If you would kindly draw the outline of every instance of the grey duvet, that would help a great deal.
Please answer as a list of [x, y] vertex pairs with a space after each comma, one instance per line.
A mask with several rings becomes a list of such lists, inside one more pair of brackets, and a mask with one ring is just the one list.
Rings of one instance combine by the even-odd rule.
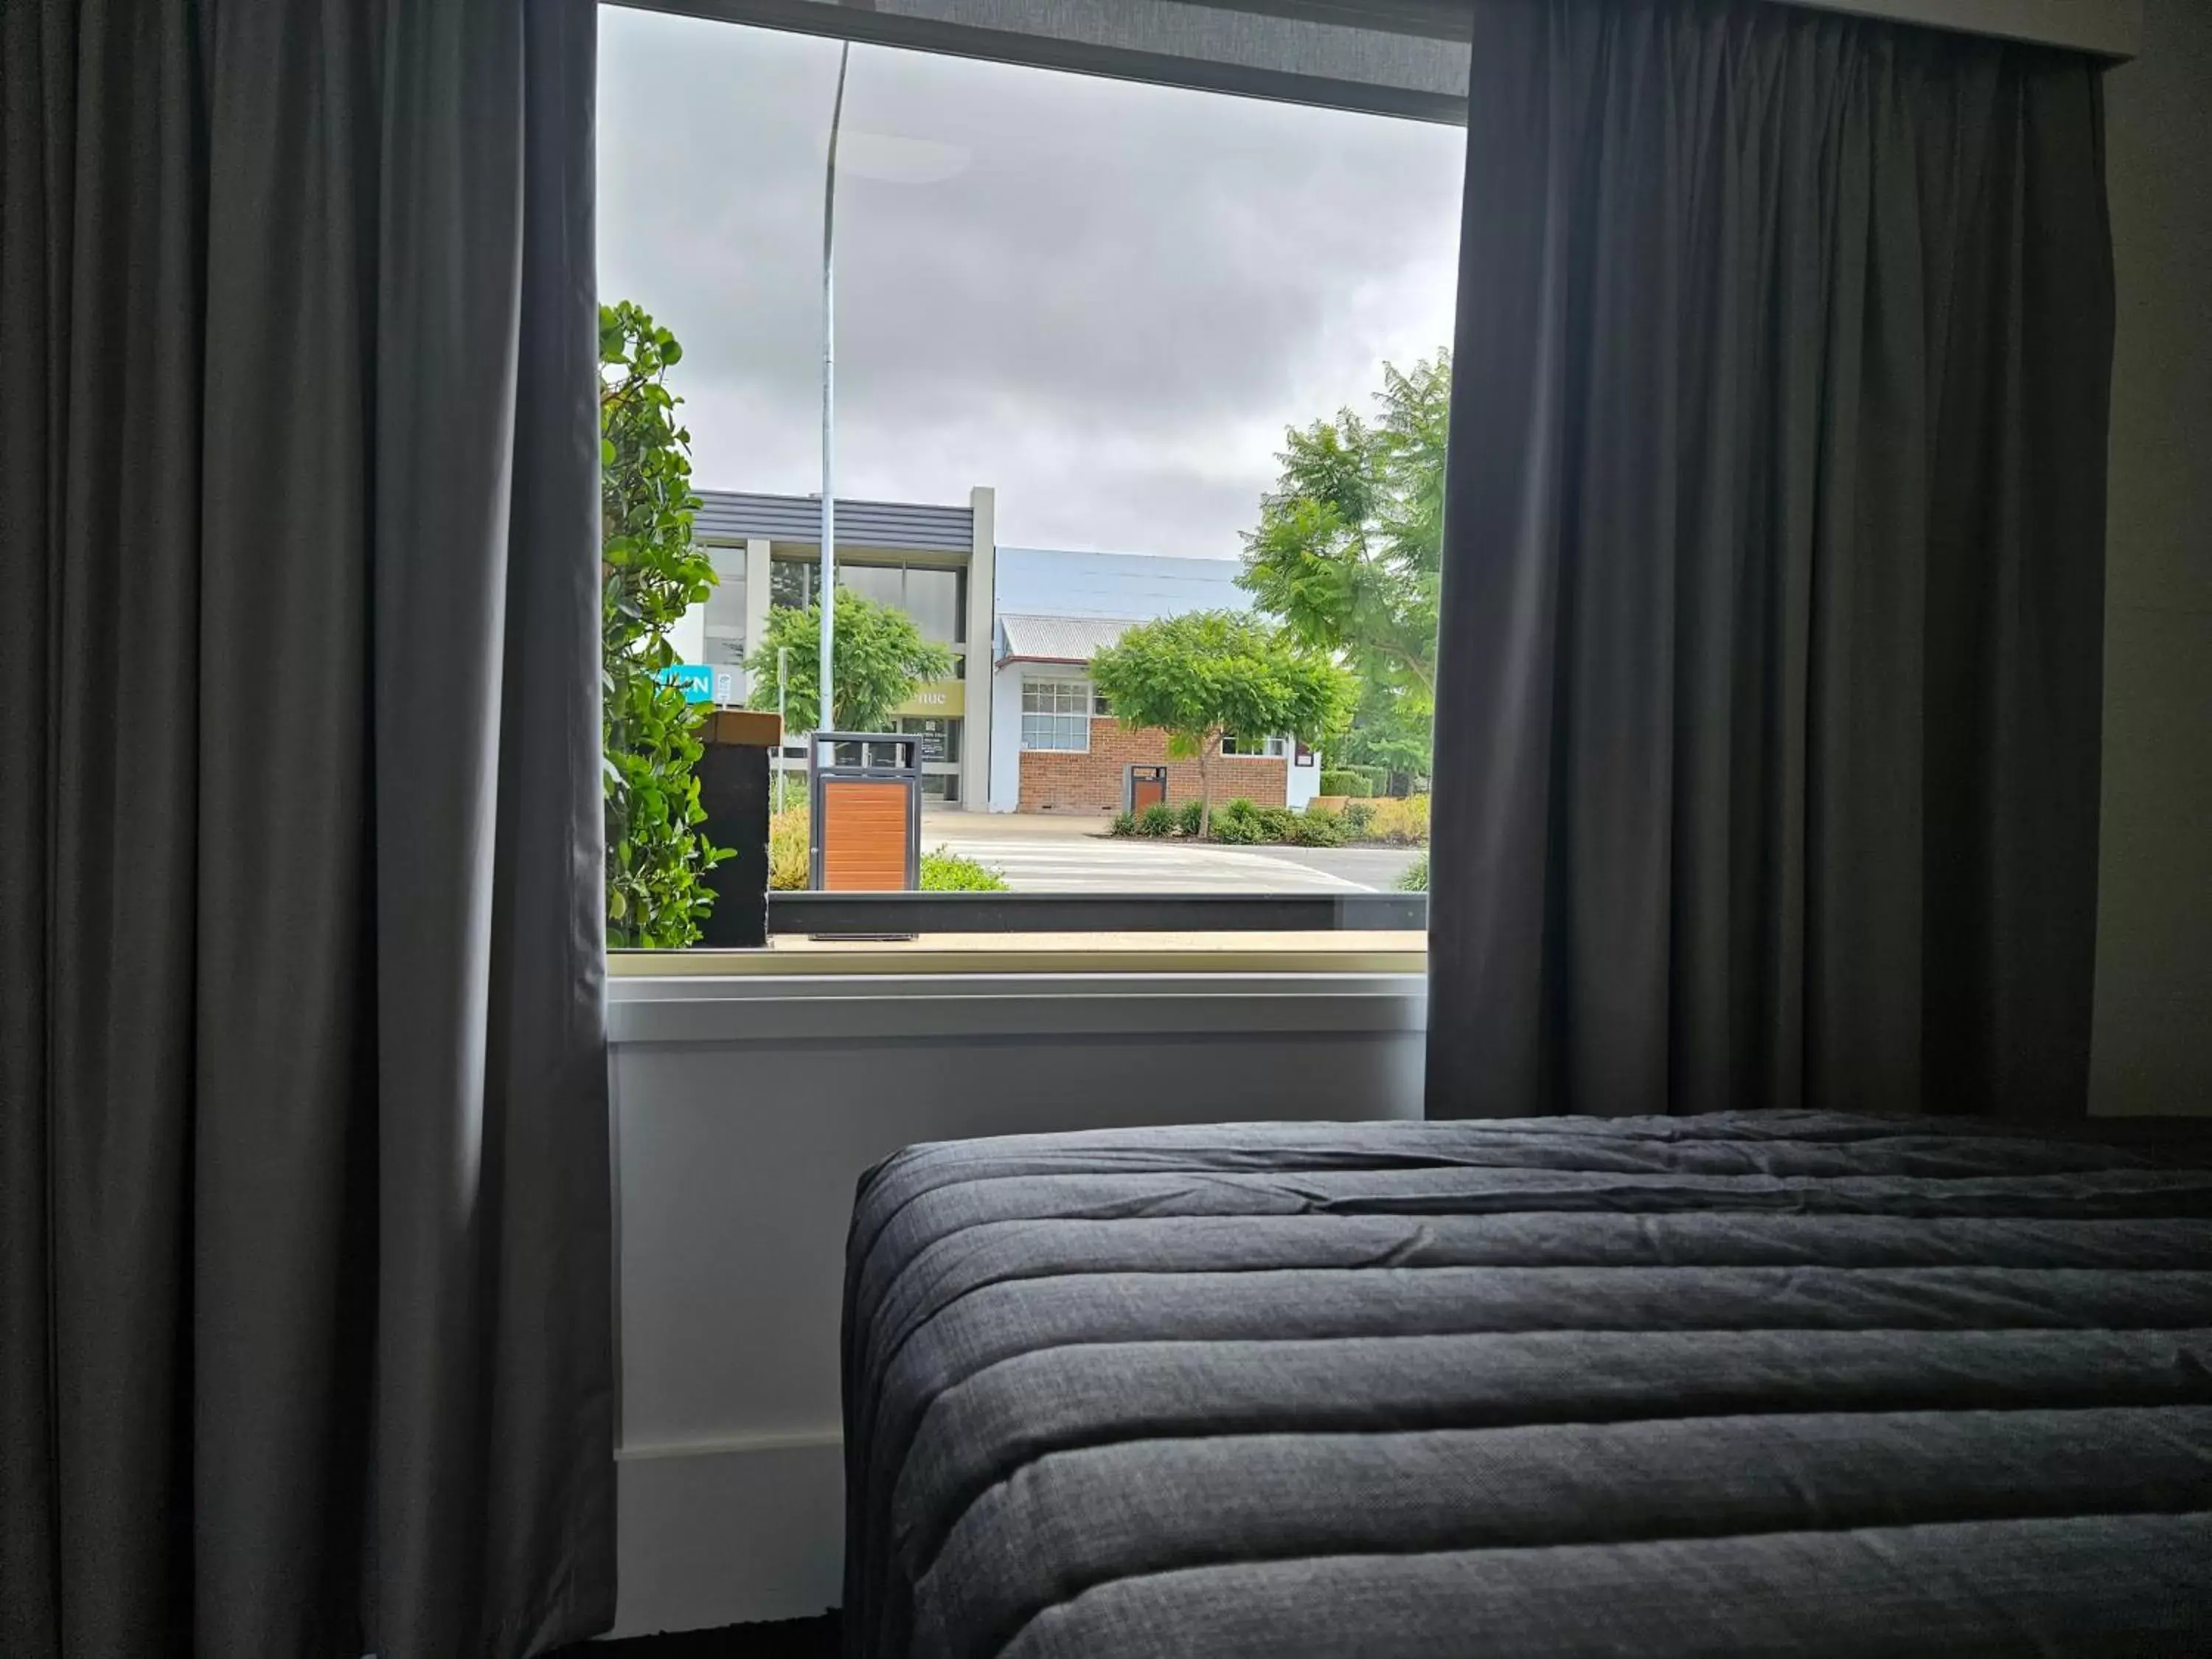
[[1790, 1115], [1683, 1119], [1214, 1127], [981, 1140], [909, 1148], [863, 1179], [850, 1234], [845, 1334], [848, 1654], [1021, 1659], [1166, 1656], [2212, 1653], [2212, 1141], [2148, 1127], [2133, 1136]]

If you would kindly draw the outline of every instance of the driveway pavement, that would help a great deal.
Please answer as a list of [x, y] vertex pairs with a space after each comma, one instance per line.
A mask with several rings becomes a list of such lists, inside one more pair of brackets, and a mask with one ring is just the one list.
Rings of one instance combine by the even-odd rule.
[[940, 846], [1001, 871], [1013, 891], [1185, 893], [1231, 892], [1304, 893], [1387, 890], [1419, 854], [1414, 849], [1374, 848], [1316, 848], [1225, 847], [1212, 844], [1106, 838], [1103, 819], [947, 812], [926, 815], [921, 838], [926, 850]]

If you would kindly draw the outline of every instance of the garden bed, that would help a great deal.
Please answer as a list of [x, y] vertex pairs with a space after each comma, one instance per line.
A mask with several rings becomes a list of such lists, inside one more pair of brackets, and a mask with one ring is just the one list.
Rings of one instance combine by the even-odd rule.
[[1196, 841], [1240, 846], [1281, 845], [1307, 847], [1425, 847], [1429, 836], [1429, 796], [1417, 795], [1401, 799], [1351, 799], [1338, 811], [1316, 805], [1301, 813], [1286, 807], [1263, 807], [1241, 797], [1214, 808], [1210, 826], [1202, 828], [1201, 803], [1155, 804], [1141, 814], [1121, 813], [1110, 820], [1107, 834], [1116, 838]]

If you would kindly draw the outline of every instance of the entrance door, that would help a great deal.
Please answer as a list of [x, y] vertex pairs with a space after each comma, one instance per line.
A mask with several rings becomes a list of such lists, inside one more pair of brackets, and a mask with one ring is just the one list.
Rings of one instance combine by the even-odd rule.
[[1167, 797], [1167, 772], [1164, 766], [1130, 766], [1124, 795], [1127, 811], [1139, 817], [1152, 805], [1165, 803]]

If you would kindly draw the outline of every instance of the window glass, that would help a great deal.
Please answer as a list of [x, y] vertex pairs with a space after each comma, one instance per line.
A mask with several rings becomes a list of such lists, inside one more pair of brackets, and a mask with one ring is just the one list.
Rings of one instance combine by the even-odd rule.
[[1090, 750], [1091, 690], [1088, 681], [1042, 678], [1024, 680], [1022, 691], [1022, 747], [1024, 750], [1085, 752]]
[[744, 550], [716, 548], [713, 556], [719, 582], [705, 603], [703, 624], [706, 663], [719, 666], [742, 667], [745, 651], [746, 578]]
[[896, 728], [902, 732], [922, 738], [921, 757], [925, 766], [935, 763], [957, 763], [961, 758], [960, 750], [963, 723], [959, 719], [927, 718], [902, 718]]
[[927, 640], [948, 645], [962, 642], [964, 638], [963, 575], [958, 571], [909, 564], [905, 572], [904, 607]]
[[[750, 645], [744, 612], [806, 606], [817, 595], [821, 491], [836, 500], [842, 586], [903, 613], [931, 651], [885, 695], [860, 699], [873, 727], [918, 739], [922, 847], [976, 866], [963, 880], [1024, 894], [1392, 896], [1424, 875], [1440, 495], [1465, 129], [860, 43], [852, 46], [836, 155], [834, 471], [824, 477], [822, 213], [840, 49], [836, 40], [614, 5], [600, 14], [598, 251], [602, 296], [639, 305], [684, 348], [666, 374], [723, 583], [671, 638], [734, 672]], [[1219, 610], [1281, 635], [1290, 623], [1350, 680], [1328, 731], [1233, 698], [1194, 735], [1139, 716], [1144, 688], [1110, 699], [1090, 665], [1137, 629]], [[813, 651], [793, 648], [808, 692], [784, 707], [794, 739], [815, 720]], [[806, 744], [792, 742], [775, 800], [803, 813]], [[768, 593], [746, 592], [745, 544], [769, 545]], [[1311, 615], [1312, 595], [1346, 595], [1340, 616]], [[785, 817], [780, 845], [805, 848], [810, 827]], [[1189, 660], [1188, 678], [1215, 676], [1219, 662]], [[880, 641], [848, 659], [881, 665]]]
[[903, 574], [900, 568], [868, 565], [841, 561], [836, 568], [839, 586], [885, 607], [901, 611], [906, 610]]
[[771, 605], [775, 608], [805, 609], [812, 601], [819, 567], [815, 562], [792, 558], [779, 558], [771, 563]]

